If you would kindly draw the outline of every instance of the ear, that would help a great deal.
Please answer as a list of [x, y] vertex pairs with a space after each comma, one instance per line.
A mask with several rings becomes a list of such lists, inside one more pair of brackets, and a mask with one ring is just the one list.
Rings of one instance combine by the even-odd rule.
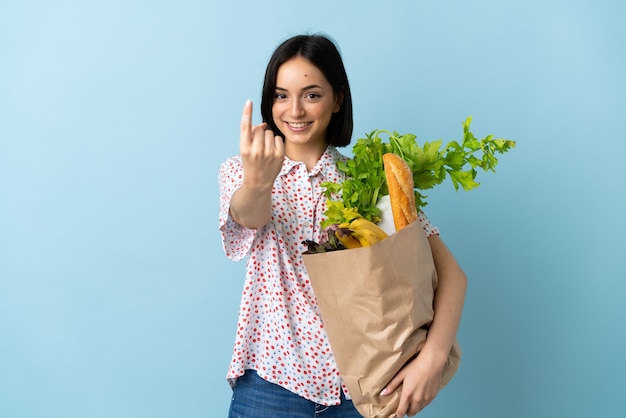
[[335, 95], [335, 104], [333, 109], [333, 113], [337, 113], [340, 110], [344, 100], [345, 95], [344, 94], [344, 87], [342, 87], [342, 89], [339, 93]]

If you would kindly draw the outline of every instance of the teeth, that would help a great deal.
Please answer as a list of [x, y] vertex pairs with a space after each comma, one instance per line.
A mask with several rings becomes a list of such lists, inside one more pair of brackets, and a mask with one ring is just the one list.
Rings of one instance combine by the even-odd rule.
[[287, 122], [289, 125], [295, 128], [302, 128], [308, 125], [310, 123], [306, 122], [296, 123], [291, 122]]

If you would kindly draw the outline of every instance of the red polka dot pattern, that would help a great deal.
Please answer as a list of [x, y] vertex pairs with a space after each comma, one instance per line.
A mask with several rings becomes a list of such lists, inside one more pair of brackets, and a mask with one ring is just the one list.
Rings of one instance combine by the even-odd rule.
[[[335, 405], [339, 403], [341, 390], [347, 391], [341, 380], [319, 312], [316, 300], [301, 255], [307, 248], [301, 243], [305, 239], [319, 240], [321, 223], [327, 206], [321, 185], [323, 181], [341, 182], [345, 176], [336, 169], [337, 160], [344, 158], [335, 148], [329, 147], [309, 173], [304, 163], [285, 159], [281, 172], [275, 181], [272, 193], [272, 218], [267, 225], [257, 230], [250, 230], [236, 223], [229, 215], [229, 203], [233, 193], [242, 185], [243, 173], [240, 156], [230, 158], [221, 165], [219, 173], [220, 199], [219, 223], [224, 250], [228, 258], [235, 260], [247, 259], [246, 275], [242, 293], [235, 343], [227, 377], [231, 384], [248, 369], [255, 369], [260, 376], [314, 402], [324, 405]], [[420, 219], [428, 236], [438, 232], [422, 213]]]

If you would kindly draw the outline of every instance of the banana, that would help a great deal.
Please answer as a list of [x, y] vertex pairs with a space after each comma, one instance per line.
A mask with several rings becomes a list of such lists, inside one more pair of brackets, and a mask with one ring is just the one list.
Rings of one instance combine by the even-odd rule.
[[368, 228], [362, 228], [352, 231], [352, 236], [353, 236], [360, 241], [362, 247], [368, 247], [375, 244], [379, 243], [381, 240], [379, 236], [372, 230]]
[[352, 231], [347, 228], [343, 228], [339, 227], [335, 232], [337, 238], [343, 245], [347, 249], [360, 248], [362, 246], [359, 240], [354, 237]]
[[353, 231], [364, 230], [369, 230], [373, 232], [377, 240], [379, 241], [387, 237], [389, 235], [376, 224], [364, 218], [358, 218], [353, 220], [350, 224], [349, 228]]
[[371, 246], [381, 241], [372, 230], [363, 228], [364, 229], [360, 229], [352, 231], [352, 236], [358, 240], [362, 247]]
[[364, 218], [357, 218], [348, 223], [343, 223], [339, 225], [335, 233], [336, 236], [346, 249], [365, 247], [373, 245], [379, 242], [388, 236], [387, 233], [374, 223]]

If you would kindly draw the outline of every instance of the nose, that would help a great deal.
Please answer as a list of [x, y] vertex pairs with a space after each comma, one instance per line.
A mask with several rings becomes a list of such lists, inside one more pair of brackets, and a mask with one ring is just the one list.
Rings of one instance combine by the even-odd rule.
[[296, 99], [292, 101], [292, 102], [291, 110], [292, 116], [301, 116], [305, 114], [304, 106], [301, 100], [297, 99]]

